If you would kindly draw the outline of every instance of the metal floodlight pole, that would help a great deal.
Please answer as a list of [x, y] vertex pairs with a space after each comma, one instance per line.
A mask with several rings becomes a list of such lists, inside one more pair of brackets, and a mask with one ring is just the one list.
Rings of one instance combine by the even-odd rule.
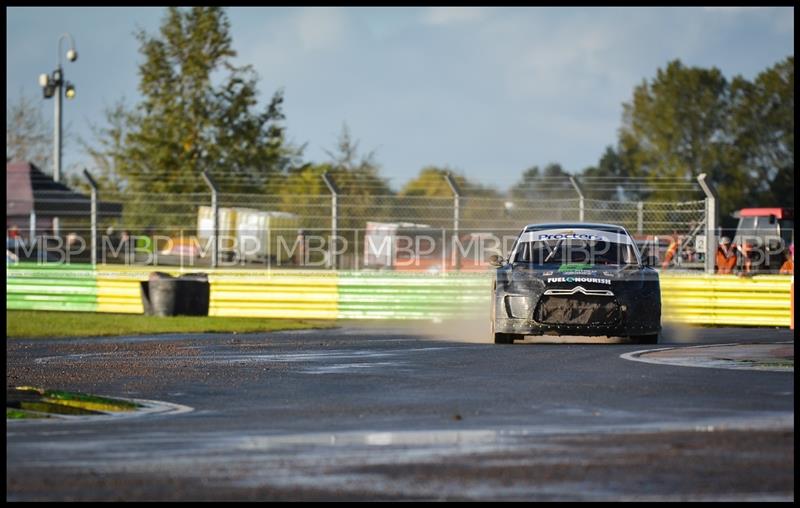
[[585, 209], [584, 196], [576, 180], [573, 175], [568, 178], [576, 191], [579, 197], [579, 221], [584, 222], [585, 213]]
[[712, 274], [715, 272], [716, 251], [718, 246], [717, 231], [717, 225], [719, 222], [719, 198], [715, 188], [707, 179], [706, 173], [701, 173], [696, 179], [703, 190], [706, 196], [705, 200], [706, 204], [706, 242], [705, 265], [705, 272]]
[[[68, 33], [63, 33], [58, 40], [58, 51], [59, 61], [57, 69], [53, 72], [53, 84], [55, 87], [55, 115], [54, 148], [54, 181], [60, 182], [61, 166], [62, 144], [61, 136], [62, 132], [62, 90], [65, 83], [63, 70], [61, 65], [62, 51], [61, 43], [66, 36], [70, 41], [70, 49], [66, 52], [68, 60], [73, 61], [77, 60], [77, 54], [73, 37]], [[71, 90], [72, 94], [68, 98], [74, 97], [74, 88], [70, 83], [66, 83], [68, 94]]]
[[212, 255], [211, 264], [212, 268], [218, 267], [219, 237], [218, 212], [218, 187], [215, 181], [208, 171], [204, 170], [202, 173], [202, 177], [210, 189], [212, 194], [212, 200], [211, 204], [212, 210], [212, 228], [213, 232]]
[[[55, 116], [54, 139], [54, 182], [60, 182], [62, 143], [61, 138], [62, 122], [61, 118], [62, 108], [61, 93], [62, 71], [60, 65], [53, 75], [58, 77], [55, 81]], [[60, 228], [59, 216], [54, 216], [52, 220], [53, 222], [53, 232], [58, 237]]]
[[[75, 96], [75, 88], [70, 82], [65, 82], [62, 64], [62, 40], [66, 37], [70, 42], [70, 49], [66, 52], [67, 60], [76, 61], [78, 56], [73, 37], [68, 33], [63, 33], [58, 40], [58, 65], [51, 75], [43, 74], [39, 76], [39, 83], [43, 90], [45, 99], [55, 96], [54, 129], [54, 145], [53, 149], [54, 161], [53, 179], [56, 183], [61, 181], [62, 130], [62, 90], [65, 90], [66, 96], [71, 99]], [[55, 235], [59, 235], [59, 216], [53, 216], [53, 231]]]
[[62, 140], [61, 141], [62, 127], [62, 101], [61, 94], [63, 79], [63, 72], [60, 64], [54, 73], [55, 91], [55, 101], [54, 146], [54, 181], [60, 182], [61, 168]]
[[328, 264], [329, 268], [336, 269], [335, 247], [337, 236], [338, 208], [338, 199], [339, 190], [329, 173], [326, 172], [321, 175], [322, 179], [331, 193], [331, 239], [329, 247], [329, 255]]
[[[456, 248], [456, 243], [459, 238], [460, 201], [461, 193], [460, 188], [450, 173], [448, 172], [443, 175], [453, 194], [454, 202], [453, 208], [454, 212], [453, 223], [453, 248]], [[461, 265], [461, 260], [458, 252], [455, 252], [455, 269], [460, 271]]]
[[96, 182], [85, 168], [83, 173], [88, 182], [91, 187], [91, 207], [90, 211], [91, 227], [91, 263], [93, 267], [97, 265], [97, 232], [98, 196], [98, 186]]

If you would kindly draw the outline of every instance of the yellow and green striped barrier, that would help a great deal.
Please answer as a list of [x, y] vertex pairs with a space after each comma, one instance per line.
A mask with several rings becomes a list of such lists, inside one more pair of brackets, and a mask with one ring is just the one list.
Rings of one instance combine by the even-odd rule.
[[[435, 275], [420, 273], [386, 272], [338, 272], [319, 270], [186, 269], [162, 267], [100, 265], [94, 270], [86, 265], [41, 265], [21, 263], [7, 266], [7, 309], [52, 310], [142, 314], [143, 310], [140, 293], [140, 282], [146, 280], [152, 271], [158, 270], [174, 275], [202, 271], [208, 274], [210, 285], [209, 316], [262, 317], [296, 319], [438, 319], [473, 315], [489, 305], [491, 282], [489, 273], [451, 273]], [[745, 278], [725, 275], [661, 273], [663, 321], [708, 325], [791, 326], [791, 276], [765, 275]]]
[[481, 305], [488, 309], [490, 281], [486, 276], [466, 276], [455, 273], [438, 275], [379, 272], [340, 273], [337, 284], [338, 288], [339, 319], [417, 319], [444, 318], [471, 314]]
[[97, 312], [97, 283], [94, 271], [89, 265], [72, 265], [21, 263], [16, 265], [7, 265], [6, 285], [7, 289], [7, 309], [26, 310], [45, 310]]
[[664, 321], [709, 325], [773, 326], [788, 327], [791, 321], [791, 286], [794, 276], [780, 275], [762, 275], [751, 277], [740, 277], [732, 275], [697, 275], [661, 274], [662, 316]]

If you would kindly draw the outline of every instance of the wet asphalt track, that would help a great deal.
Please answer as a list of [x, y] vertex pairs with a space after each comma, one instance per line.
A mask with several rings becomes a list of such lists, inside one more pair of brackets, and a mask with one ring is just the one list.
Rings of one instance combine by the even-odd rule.
[[793, 334], [785, 329], [697, 329], [656, 346], [613, 344], [518, 344], [507, 346], [422, 337], [407, 331], [350, 327], [344, 329], [247, 335], [201, 335], [119, 339], [9, 341], [7, 347], [7, 385], [24, 384], [167, 402], [193, 408], [189, 412], [92, 421], [7, 422], [7, 500], [271, 499], [276, 500], [467, 499], [482, 500], [794, 500], [794, 373], [694, 368], [642, 363], [621, 359], [620, 354], [669, 344], [686, 345], [740, 342], [792, 342]]

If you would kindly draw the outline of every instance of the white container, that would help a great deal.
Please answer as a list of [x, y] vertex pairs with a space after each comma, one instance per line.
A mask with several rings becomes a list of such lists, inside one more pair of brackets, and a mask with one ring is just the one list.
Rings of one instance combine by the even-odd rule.
[[[236, 236], [236, 209], [231, 208], [219, 207], [218, 212], [220, 247], [221, 252], [231, 252]], [[210, 244], [213, 234], [213, 209], [209, 206], [200, 206], [198, 209], [198, 223], [197, 236], [202, 252], [210, 252]]]
[[236, 208], [236, 227], [237, 251], [241, 259], [252, 261], [262, 261], [277, 255], [279, 247], [285, 251], [280, 253], [284, 259], [287, 255], [286, 250], [291, 250], [295, 243], [300, 227], [300, 216], [286, 212], [264, 211], [252, 209]]

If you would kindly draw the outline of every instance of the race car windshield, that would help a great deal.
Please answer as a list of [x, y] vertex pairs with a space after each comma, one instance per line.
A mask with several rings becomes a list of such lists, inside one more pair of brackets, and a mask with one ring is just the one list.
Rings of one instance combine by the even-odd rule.
[[539, 241], [523, 242], [518, 245], [514, 262], [536, 265], [588, 264], [593, 265], [624, 265], [636, 263], [635, 255], [630, 245], [600, 240], [560, 239]]

